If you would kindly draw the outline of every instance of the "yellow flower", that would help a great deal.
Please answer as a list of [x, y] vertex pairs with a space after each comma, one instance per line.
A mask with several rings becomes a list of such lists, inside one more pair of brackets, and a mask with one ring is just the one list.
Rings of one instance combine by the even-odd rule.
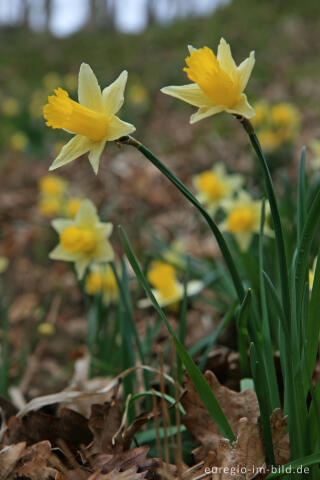
[[313, 156], [311, 160], [311, 165], [314, 169], [318, 169], [320, 166], [320, 141], [318, 140], [313, 140], [310, 145], [311, 151], [312, 149]]
[[2, 113], [6, 116], [11, 117], [17, 115], [19, 111], [19, 104], [17, 100], [15, 98], [9, 97], [2, 102], [1, 107]]
[[111, 245], [108, 239], [112, 232], [113, 227], [111, 223], [102, 223], [99, 219], [96, 208], [90, 200], [86, 199], [82, 203], [74, 220], [62, 219], [57, 219], [52, 222], [53, 227], [59, 233], [59, 244], [50, 254], [50, 259], [75, 262], [76, 271], [79, 279], [83, 278], [86, 268], [92, 263], [100, 263], [112, 261], [114, 257], [114, 253]]
[[[152, 292], [160, 306], [166, 306], [174, 304], [183, 298], [184, 291], [184, 287], [177, 279], [174, 267], [162, 261], [154, 261], [147, 275], [149, 281], [154, 288]], [[194, 296], [202, 290], [204, 284], [200, 281], [194, 280], [187, 283], [187, 296]], [[151, 301], [150, 302], [149, 298], [140, 300], [138, 304], [140, 308], [145, 308], [151, 305]]]
[[94, 264], [91, 268], [89, 273], [86, 278], [86, 289], [87, 293], [91, 295], [95, 295], [101, 293], [103, 294], [103, 300], [106, 305], [117, 302], [119, 295], [119, 291], [117, 281], [110, 265], [109, 264], [103, 265], [98, 265]]
[[20, 152], [25, 150], [28, 144], [28, 137], [22, 132], [17, 132], [10, 136], [9, 143], [10, 147], [14, 150]]
[[215, 56], [212, 50], [207, 47], [197, 49], [189, 47], [190, 56], [186, 58], [187, 67], [183, 69], [187, 74], [188, 78], [194, 83], [182, 86], [172, 86], [161, 88], [162, 92], [177, 98], [199, 108], [197, 112], [191, 116], [190, 123], [194, 123], [205, 118], [223, 111], [233, 114], [240, 115], [250, 119], [255, 114], [253, 109], [249, 104], [246, 96], [243, 92], [247, 84], [255, 62], [253, 50], [249, 57], [238, 66], [236, 65], [232, 56], [229, 44], [222, 37], [218, 49], [217, 56]]
[[55, 326], [52, 324], [47, 322], [43, 322], [39, 324], [38, 329], [38, 333], [39, 333], [44, 336], [52, 336], [55, 332]]
[[62, 205], [61, 203], [61, 199], [58, 197], [47, 196], [43, 196], [39, 201], [38, 206], [38, 208], [41, 214], [45, 217], [52, 217], [58, 214], [61, 210]]
[[76, 215], [79, 209], [82, 202], [82, 199], [77, 197], [70, 197], [66, 202], [65, 208], [66, 216], [69, 218], [74, 218]]
[[[235, 199], [227, 199], [223, 201], [222, 205], [227, 215], [225, 220], [221, 223], [220, 227], [222, 231], [227, 231], [233, 234], [241, 250], [246, 252], [251, 242], [253, 234], [258, 233], [260, 229], [261, 207], [261, 201], [253, 200], [248, 193], [244, 191], [241, 191]], [[273, 232], [268, 225], [264, 225], [264, 232], [266, 235], [273, 236]], [[266, 215], [269, 211], [269, 204], [266, 204]]]
[[254, 106], [255, 115], [252, 119], [252, 123], [256, 126], [267, 123], [269, 121], [270, 113], [270, 108], [269, 104], [265, 101], [259, 101], [261, 102], [257, 102]]
[[61, 196], [65, 191], [67, 186], [67, 182], [61, 177], [57, 175], [46, 175], [41, 178], [39, 182], [39, 189], [41, 193], [45, 195], [56, 196]]
[[299, 124], [300, 119], [299, 114], [296, 108], [288, 103], [278, 103], [271, 108], [271, 119], [275, 125], [275, 126], [296, 128]]
[[222, 199], [231, 197], [243, 184], [243, 177], [237, 174], [229, 175], [227, 173], [224, 164], [218, 163], [210, 170], [204, 171], [194, 177], [194, 184], [198, 192], [197, 199], [206, 206], [211, 214], [214, 214], [219, 207]]
[[283, 142], [283, 140], [281, 134], [268, 128], [266, 128], [261, 130], [258, 134], [258, 137], [263, 150], [268, 151], [273, 151], [279, 148]]
[[146, 103], [148, 99], [148, 94], [147, 90], [143, 87], [143, 85], [137, 83], [137, 84], [132, 85], [129, 89], [128, 96], [130, 101], [135, 104], [140, 105], [142, 105]]
[[134, 131], [134, 126], [121, 120], [115, 115], [120, 109], [124, 100], [124, 90], [127, 79], [127, 72], [123, 71], [113, 83], [102, 91], [93, 72], [88, 64], [82, 63], [79, 74], [78, 95], [79, 103], [72, 100], [66, 91], [60, 88], [55, 90], [55, 95], [47, 97], [49, 102], [43, 109], [47, 125], [53, 128], [65, 129], [75, 135], [62, 149], [50, 168], [52, 170], [71, 162], [89, 151], [89, 160], [95, 173], [98, 172], [100, 157], [107, 141], [113, 141]]
[[4, 273], [7, 269], [9, 264], [9, 262], [8, 258], [1, 256], [0, 257], [0, 274]]

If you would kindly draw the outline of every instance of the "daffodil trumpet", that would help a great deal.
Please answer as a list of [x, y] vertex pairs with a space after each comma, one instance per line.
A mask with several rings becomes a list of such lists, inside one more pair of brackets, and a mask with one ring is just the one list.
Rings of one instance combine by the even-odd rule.
[[244, 298], [244, 290], [237, 267], [236, 266], [231, 253], [223, 236], [218, 226], [206, 210], [192, 193], [155, 155], [140, 142], [131, 136], [125, 136], [119, 139], [119, 144], [124, 144], [133, 146], [138, 150], [162, 173], [167, 177], [170, 182], [174, 184], [177, 189], [196, 207], [206, 221], [210, 229], [214, 235], [219, 246], [228, 268], [240, 301], [241, 303]]

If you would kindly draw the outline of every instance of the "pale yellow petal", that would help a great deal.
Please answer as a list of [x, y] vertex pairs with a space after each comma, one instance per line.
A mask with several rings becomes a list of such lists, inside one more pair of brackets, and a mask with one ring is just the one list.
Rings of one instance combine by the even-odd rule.
[[91, 147], [93, 142], [86, 137], [80, 135], [76, 135], [65, 145], [64, 145], [59, 154], [54, 161], [48, 170], [54, 170], [58, 168], [71, 162], [82, 155], [89, 151]]
[[124, 101], [124, 90], [126, 85], [128, 74], [126, 70], [124, 70], [115, 81], [103, 90], [102, 95], [104, 110], [107, 115], [112, 115], [118, 112], [122, 106]]
[[103, 107], [101, 90], [96, 77], [91, 68], [88, 64], [82, 62], [79, 73], [78, 93], [78, 97], [79, 103], [94, 111], [103, 112]]
[[50, 259], [55, 260], [59, 260], [63, 261], [72, 262], [75, 260], [75, 255], [69, 252], [68, 252], [61, 247], [59, 243], [50, 253], [49, 256]]
[[61, 233], [67, 228], [74, 225], [74, 221], [73, 220], [63, 219], [57, 219], [53, 220], [51, 224], [52, 224], [53, 228], [60, 234]]
[[90, 201], [90, 200], [86, 199], [81, 203], [81, 205], [79, 209], [75, 218], [75, 224], [80, 227], [80, 226], [84, 228], [94, 225], [99, 222], [99, 219], [95, 205]]
[[197, 51], [197, 49], [191, 45], [189, 43], [188, 48], [190, 54], [195, 51]]
[[191, 105], [198, 107], [207, 106], [212, 106], [212, 103], [196, 83], [180, 86], [170, 86], [162, 88], [161, 91], [163, 93], [179, 99]]
[[220, 66], [225, 72], [229, 74], [231, 78], [235, 78], [235, 77], [237, 73], [237, 67], [232, 56], [230, 47], [228, 43], [226, 42], [224, 38], [221, 38], [218, 48], [217, 55], [217, 59], [220, 65]]
[[130, 134], [134, 132], [135, 131], [135, 127], [131, 124], [128, 123], [121, 120], [117, 117], [113, 116], [108, 126], [107, 133], [107, 140], [109, 141], [113, 141]]
[[229, 113], [238, 115], [243, 116], [248, 119], [253, 117], [255, 114], [254, 110], [248, 102], [246, 95], [242, 93], [239, 101], [235, 106], [231, 108], [227, 108], [226, 111]]
[[104, 238], [108, 238], [111, 236], [113, 229], [113, 224], [108, 222], [109, 223], [99, 223], [99, 229], [101, 232]]
[[103, 150], [105, 146], [106, 142], [104, 139], [103, 141], [94, 143], [91, 148], [88, 155], [89, 161], [93, 169], [95, 174], [97, 174], [98, 173], [100, 158]]
[[239, 233], [235, 233], [234, 235], [238, 245], [241, 251], [247, 251], [250, 245], [252, 238], [252, 233], [250, 232], [243, 232]]
[[255, 63], [255, 53], [253, 50], [251, 53], [250, 51], [250, 56], [241, 63], [238, 68], [239, 87], [241, 92], [243, 92], [246, 87]]
[[108, 241], [104, 241], [99, 245], [99, 249], [98, 250], [95, 254], [95, 261], [100, 262], [109, 262], [114, 260], [114, 251], [111, 245]]
[[212, 107], [203, 107], [199, 108], [199, 110], [190, 117], [190, 124], [193, 124], [201, 120], [218, 113], [222, 112], [226, 108], [223, 106], [216, 106]]
[[80, 280], [82, 279], [84, 275], [86, 270], [90, 263], [90, 260], [87, 258], [82, 258], [75, 261], [75, 268], [77, 275], [78, 279]]

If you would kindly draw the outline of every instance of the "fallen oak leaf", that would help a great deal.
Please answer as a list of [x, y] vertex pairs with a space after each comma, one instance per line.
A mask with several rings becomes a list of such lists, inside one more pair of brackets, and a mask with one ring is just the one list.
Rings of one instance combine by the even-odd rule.
[[271, 432], [272, 436], [275, 461], [276, 465], [283, 465], [289, 462], [290, 458], [290, 449], [289, 436], [287, 433], [288, 417], [284, 416], [280, 408], [276, 408], [272, 413], [270, 419]]
[[0, 475], [1, 480], [6, 480], [8, 476], [12, 473], [21, 456], [23, 451], [24, 451], [26, 446], [26, 442], [22, 442], [7, 446], [2, 446], [0, 453]]
[[28, 480], [43, 480], [55, 478], [57, 470], [50, 467], [49, 464], [51, 453], [51, 445], [49, 441], [43, 441], [26, 448], [20, 457], [17, 465], [12, 475], [7, 479], [28, 478]]
[[[210, 451], [216, 452], [221, 438], [221, 434], [216, 424], [210, 415], [202, 402], [189, 377], [187, 377], [185, 385], [187, 393], [181, 398], [181, 403], [185, 409], [186, 413], [182, 418], [183, 423], [201, 445], [202, 446], [195, 451], [196, 461], [206, 460]], [[212, 371], [207, 371], [204, 375], [225, 414], [236, 437], [238, 433], [239, 420], [245, 416], [251, 423], [257, 423], [260, 414], [258, 402], [256, 394], [253, 390], [247, 389], [241, 392], [237, 392], [221, 385]]]

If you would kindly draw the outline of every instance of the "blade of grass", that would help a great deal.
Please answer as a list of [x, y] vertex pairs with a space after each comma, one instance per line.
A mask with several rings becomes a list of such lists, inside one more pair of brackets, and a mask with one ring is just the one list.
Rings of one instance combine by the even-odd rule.
[[[278, 470], [276, 473], [272, 473], [267, 476], [265, 480], [272, 480], [276, 478], [282, 477], [285, 475], [290, 475], [294, 472], [298, 470], [299, 467], [303, 469], [303, 468], [308, 467], [314, 465], [318, 465], [320, 462], [320, 453], [316, 453], [316, 454], [301, 458], [293, 461], [284, 465], [273, 467]], [[309, 472], [305, 472], [306, 476]]]
[[247, 323], [251, 302], [251, 289], [249, 289], [240, 307], [240, 309], [237, 323], [238, 325], [238, 349], [240, 357], [240, 364], [241, 378], [250, 377], [250, 372], [248, 358], [247, 353], [248, 341], [249, 337], [248, 334]]
[[305, 159], [305, 154], [306, 150], [303, 146], [301, 153], [299, 170], [298, 185], [298, 190], [297, 213], [297, 232], [298, 244], [300, 244], [301, 236], [303, 228], [305, 221], [307, 211], [306, 209], [307, 205], [306, 200], [306, 182]]
[[229, 423], [216, 398], [205, 378], [185, 348], [181, 343], [167, 319], [163, 311], [156, 300], [134, 254], [127, 236], [124, 230], [120, 226], [120, 235], [124, 250], [139, 282], [150, 299], [155, 309], [167, 328], [175, 344], [176, 349], [200, 397], [213, 419], [216, 423], [222, 435], [229, 439], [230, 443], [234, 441], [235, 437]]

